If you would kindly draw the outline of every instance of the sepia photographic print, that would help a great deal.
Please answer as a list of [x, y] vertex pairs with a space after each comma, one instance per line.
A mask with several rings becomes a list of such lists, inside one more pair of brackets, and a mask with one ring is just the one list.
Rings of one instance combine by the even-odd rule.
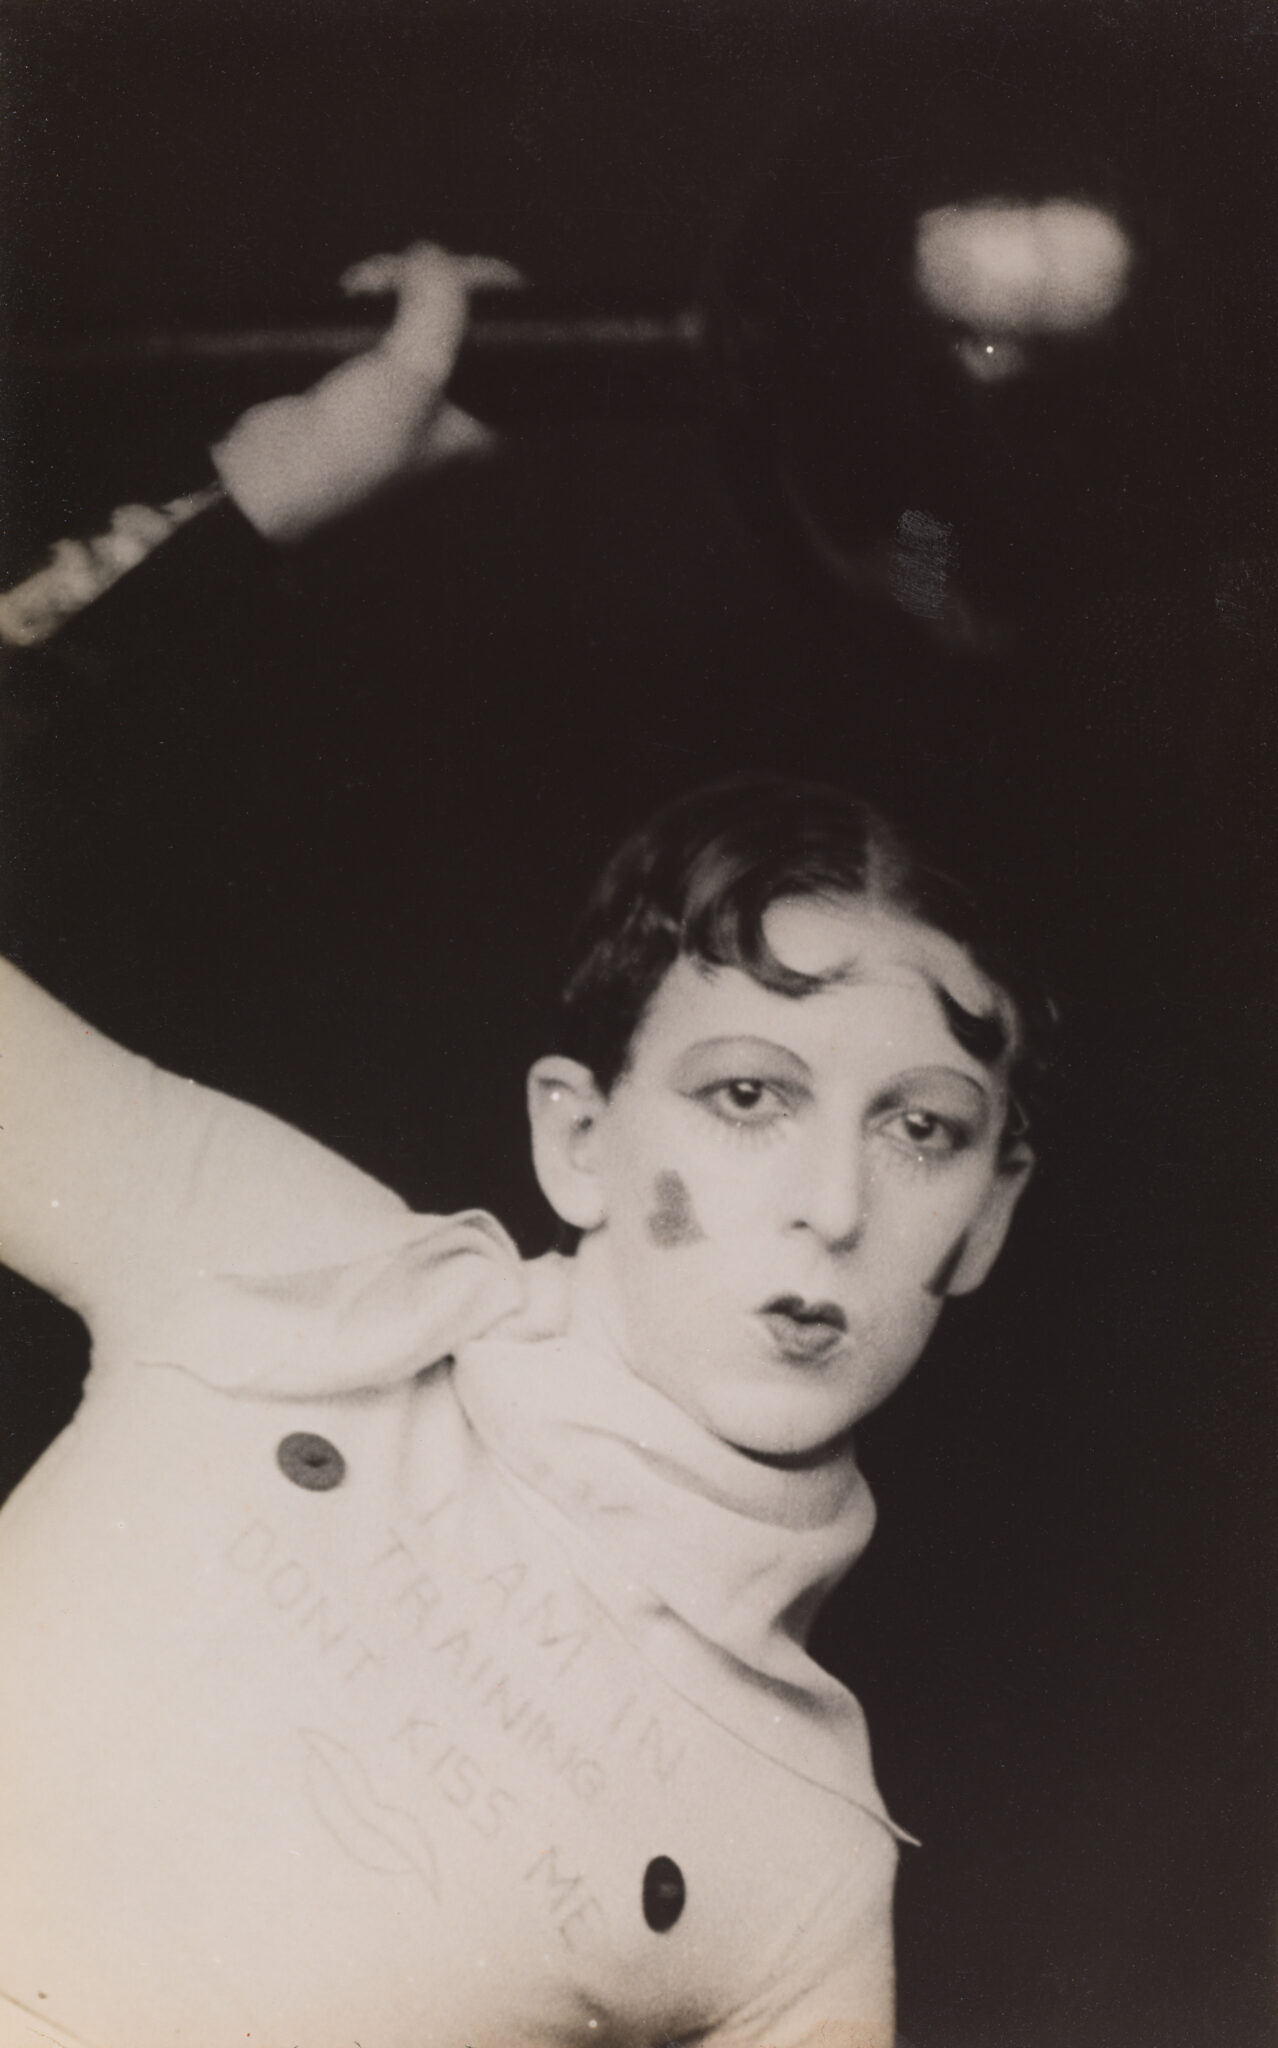
[[1263, 2048], [1275, 2038], [1274, 683], [1278, 660], [1278, 15], [1249, 0], [4, 0], [0, 424], [0, 2048]]

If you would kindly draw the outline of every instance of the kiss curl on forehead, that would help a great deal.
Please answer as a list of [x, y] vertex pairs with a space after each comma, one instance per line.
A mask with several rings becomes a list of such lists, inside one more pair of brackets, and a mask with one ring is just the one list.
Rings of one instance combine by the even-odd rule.
[[[808, 983], [787, 991], [795, 1001], [831, 989], [864, 985], [907, 986], [921, 982], [932, 994], [951, 1039], [982, 1066], [996, 1071], [1014, 1050], [1018, 1025], [1012, 1004], [987, 979], [959, 942], [892, 908], [881, 908], [869, 900], [828, 895], [779, 898], [764, 914], [763, 931], [770, 952], [789, 977]], [[695, 963], [704, 975], [717, 971], [702, 961]]]

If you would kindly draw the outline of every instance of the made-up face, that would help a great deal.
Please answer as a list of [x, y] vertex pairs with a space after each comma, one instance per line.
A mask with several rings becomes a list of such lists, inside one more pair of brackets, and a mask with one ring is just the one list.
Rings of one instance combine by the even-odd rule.
[[777, 958], [802, 972], [837, 978], [799, 999], [768, 990], [743, 971], [678, 960], [639, 1025], [628, 1069], [605, 1100], [583, 1069], [564, 1059], [539, 1062], [532, 1081], [537, 1160], [544, 1188], [561, 1214], [584, 1229], [574, 1290], [578, 1333], [618, 1351], [634, 1371], [727, 1441], [760, 1454], [810, 1453], [837, 1437], [902, 1381], [924, 1346], [946, 1294], [976, 1286], [997, 1254], [1029, 1163], [1001, 1147], [1008, 1101], [1005, 1075], [965, 1050], [950, 1030], [947, 1007], [987, 1016], [1004, 1002], [956, 943], [906, 918], [854, 899], [832, 903], [806, 899], [774, 904], [764, 929]]

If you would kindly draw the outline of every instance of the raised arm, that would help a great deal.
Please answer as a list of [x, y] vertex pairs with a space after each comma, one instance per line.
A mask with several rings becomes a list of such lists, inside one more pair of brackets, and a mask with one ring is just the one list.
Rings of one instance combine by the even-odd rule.
[[87, 541], [61, 540], [46, 563], [0, 598], [0, 644], [19, 650], [47, 642], [192, 522], [203, 521], [228, 499], [265, 540], [278, 545], [300, 541], [331, 521], [357, 512], [396, 487], [461, 459], [485, 454], [495, 444], [492, 432], [446, 399], [446, 386], [464, 334], [471, 292], [518, 287], [520, 273], [496, 258], [453, 255], [433, 244], [417, 243], [398, 253], [375, 256], [354, 265], [340, 281], [350, 295], [395, 296], [395, 315], [381, 341], [304, 392], [267, 401], [247, 411], [210, 451], [217, 479], [160, 506], [122, 505], [105, 532]]
[[[299, 1273], [383, 1247], [406, 1212], [394, 1195], [277, 1119], [164, 1072], [113, 1045], [12, 968], [0, 966], [0, 1259], [82, 1313], [98, 1337], [118, 1315], [208, 1272]], [[128, 577], [127, 615], [146, 614], [152, 572], [135, 579], [128, 573], [148, 551], [177, 555], [196, 539], [211, 502], [222, 494], [271, 542], [293, 541], [414, 476], [489, 447], [492, 436], [445, 398], [447, 379], [463, 334], [470, 291], [518, 282], [509, 265], [417, 246], [357, 265], [345, 280], [348, 291], [395, 296], [396, 313], [381, 343], [304, 394], [266, 402], [245, 414], [213, 451], [221, 485], [183, 506], [180, 518], [130, 517], [97, 548], [61, 550], [65, 599], [92, 603], [95, 586]], [[38, 643], [49, 620], [70, 616], [46, 591], [0, 600], [0, 631], [20, 646]], [[188, 530], [170, 550], [166, 535], [180, 525]]]

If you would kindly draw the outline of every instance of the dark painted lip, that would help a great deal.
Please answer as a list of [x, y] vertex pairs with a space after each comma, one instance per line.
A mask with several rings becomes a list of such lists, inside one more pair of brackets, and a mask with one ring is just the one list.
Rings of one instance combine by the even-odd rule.
[[837, 1304], [826, 1302], [810, 1303], [795, 1295], [785, 1295], [767, 1302], [758, 1312], [774, 1344], [785, 1358], [803, 1363], [820, 1362], [838, 1348], [847, 1331], [847, 1316]]

